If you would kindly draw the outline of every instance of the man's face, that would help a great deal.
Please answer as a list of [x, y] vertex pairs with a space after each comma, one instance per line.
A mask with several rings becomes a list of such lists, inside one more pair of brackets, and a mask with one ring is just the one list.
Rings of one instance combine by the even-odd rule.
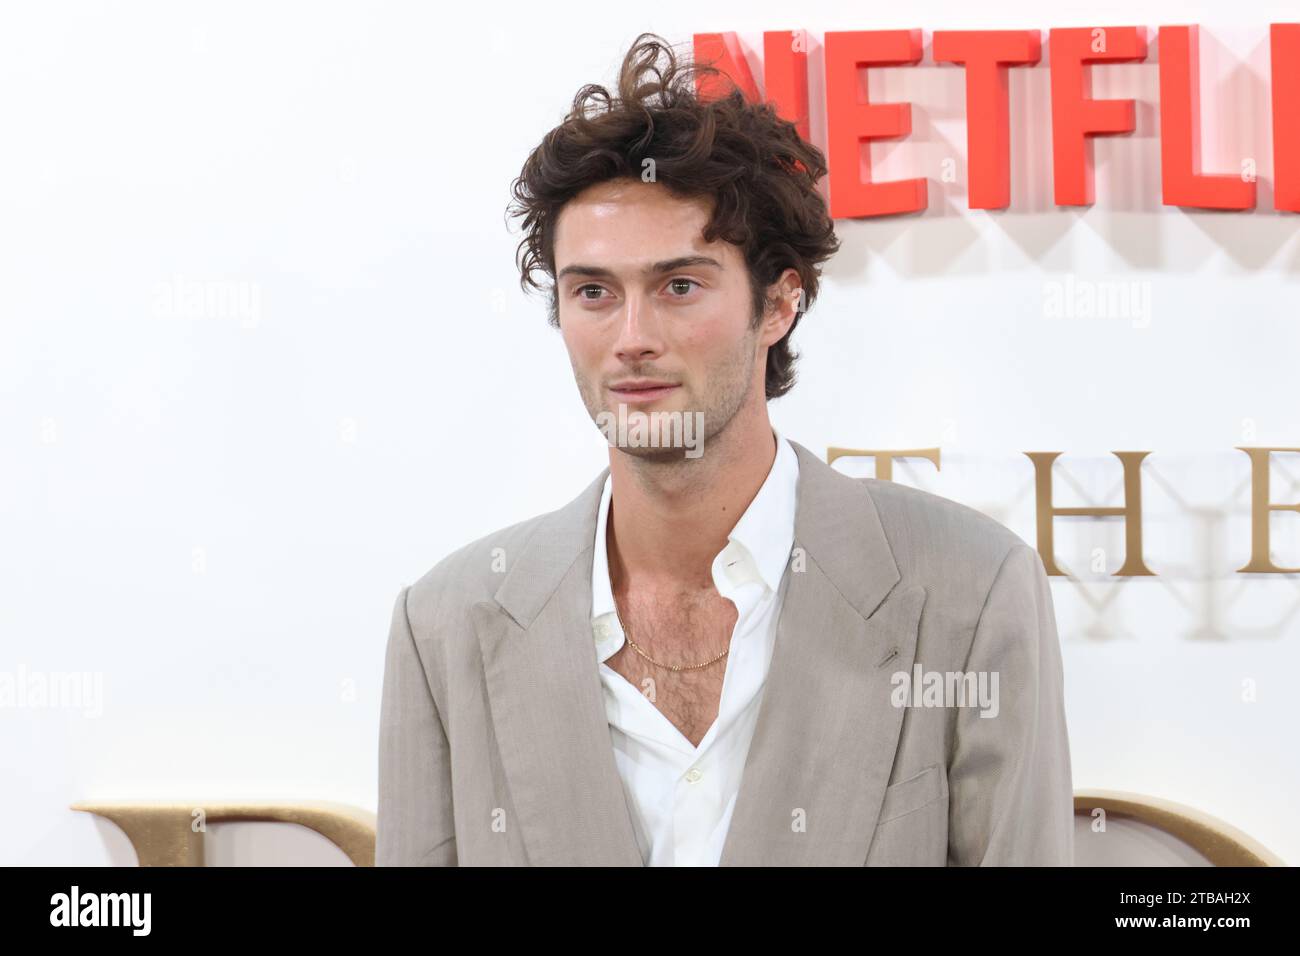
[[[594, 420], [603, 412], [617, 417], [620, 403], [631, 412], [703, 412], [703, 440], [719, 434], [747, 402], [764, 401], [764, 381], [767, 347], [784, 333], [753, 327], [751, 289], [740, 247], [723, 241], [704, 242], [701, 235], [711, 213], [710, 199], [681, 199], [659, 184], [623, 179], [591, 187], [564, 205], [557, 222], [554, 252], [559, 323], [583, 401]], [[624, 448], [642, 457], [667, 457], [664, 448]]]

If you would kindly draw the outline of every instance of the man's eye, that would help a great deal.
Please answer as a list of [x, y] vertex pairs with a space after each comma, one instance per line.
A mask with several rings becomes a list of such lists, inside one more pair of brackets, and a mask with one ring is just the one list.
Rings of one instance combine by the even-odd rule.
[[[596, 301], [600, 298], [599, 293], [604, 291], [602, 287], [588, 284], [577, 288], [574, 293], [577, 296], [590, 301]], [[593, 296], [583, 295], [584, 291], [594, 290], [598, 295]]]
[[[694, 280], [683, 278], [676, 278], [670, 281], [669, 286], [680, 294], [675, 297], [683, 297], [692, 291], [692, 287], [701, 285]], [[681, 285], [686, 285], [685, 289], [680, 288]]]

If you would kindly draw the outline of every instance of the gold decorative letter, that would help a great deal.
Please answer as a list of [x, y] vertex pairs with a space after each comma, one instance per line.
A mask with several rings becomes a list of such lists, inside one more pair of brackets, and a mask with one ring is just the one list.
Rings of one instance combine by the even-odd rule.
[[892, 466], [894, 458], [924, 458], [931, 461], [936, 466], [936, 471], [940, 469], [940, 451], [939, 447], [924, 449], [896, 450], [879, 450], [830, 447], [827, 454], [827, 464], [833, 464], [838, 457], [871, 457], [876, 459], [876, 478], [892, 482]]
[[1119, 576], [1155, 575], [1144, 565], [1142, 552], [1140, 464], [1150, 451], [1130, 451], [1126, 452], [1112, 452], [1121, 460], [1124, 477], [1124, 507], [1070, 507], [1054, 508], [1052, 504], [1052, 463], [1062, 452], [1025, 452], [1034, 464], [1036, 483], [1037, 540], [1040, 556], [1049, 575], [1064, 575], [1055, 564], [1053, 524], [1056, 515], [1122, 516], [1125, 520], [1126, 553], [1124, 564], [1114, 575]]
[[1300, 448], [1272, 447], [1236, 447], [1250, 456], [1252, 468], [1251, 490], [1252, 512], [1252, 547], [1250, 561], [1245, 567], [1238, 569], [1238, 573], [1300, 573], [1300, 568], [1279, 567], [1272, 562], [1270, 548], [1270, 528], [1269, 519], [1271, 511], [1294, 511], [1300, 513], [1300, 503], [1286, 504], [1273, 504], [1270, 499], [1270, 453], [1275, 451], [1290, 452], [1300, 452]]
[[112, 821], [125, 833], [135, 849], [140, 866], [204, 866], [204, 832], [208, 823], [245, 821], [295, 823], [319, 833], [344, 852], [356, 866], [374, 866], [375, 814], [350, 806], [328, 802], [313, 802], [304, 804], [154, 803], [75, 803], [70, 809], [91, 813]]

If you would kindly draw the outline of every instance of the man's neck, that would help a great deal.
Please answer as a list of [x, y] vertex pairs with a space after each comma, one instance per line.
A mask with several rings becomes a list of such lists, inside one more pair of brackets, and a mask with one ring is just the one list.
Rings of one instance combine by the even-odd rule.
[[610, 572], [616, 593], [623, 591], [629, 579], [656, 589], [700, 590], [712, 586], [711, 563], [726, 544], [729, 533], [753, 500], [773, 467], [777, 444], [763, 404], [758, 415], [736, 416], [724, 431], [710, 440], [703, 455], [695, 459], [653, 460], [640, 458], [613, 447], [610, 451], [612, 492], [608, 547]]

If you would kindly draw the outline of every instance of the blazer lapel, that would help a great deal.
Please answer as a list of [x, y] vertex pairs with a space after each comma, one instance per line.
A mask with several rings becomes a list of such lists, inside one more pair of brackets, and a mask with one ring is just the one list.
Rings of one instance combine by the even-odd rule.
[[607, 469], [575, 501], [546, 517], [518, 556], [506, 555], [507, 574], [493, 602], [480, 602], [472, 610], [482, 656], [489, 706], [514, 810], [521, 833], [530, 865], [643, 865], [613, 750], [591, 629], [591, 573], [596, 514]]
[[792, 441], [800, 463], [794, 554], [789, 568], [773, 657], [720, 865], [862, 865], [866, 858], [893, 763], [904, 710], [891, 704], [891, 674], [912, 669], [925, 590], [920, 586], [896, 589], [901, 577], [869, 493], [863, 483], [833, 470], [804, 447]]

